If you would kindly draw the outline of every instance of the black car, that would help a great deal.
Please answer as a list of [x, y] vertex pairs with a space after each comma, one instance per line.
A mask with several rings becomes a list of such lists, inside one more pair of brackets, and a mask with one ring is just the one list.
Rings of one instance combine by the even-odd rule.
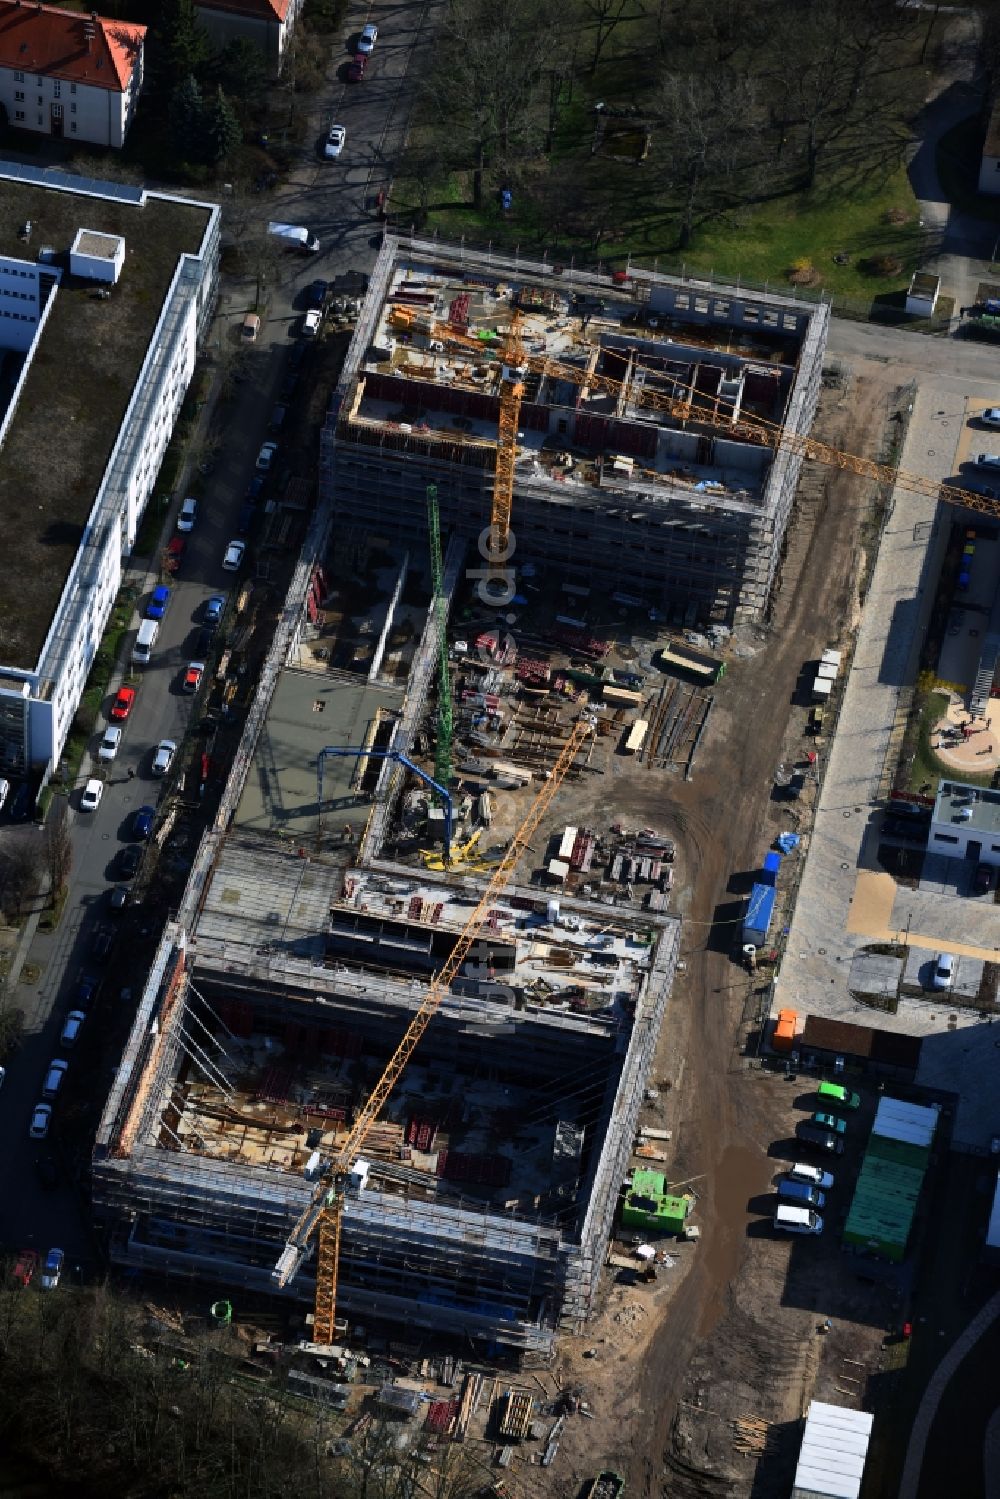
[[91, 954], [95, 961], [102, 963], [108, 961], [115, 939], [115, 932], [109, 927], [101, 925], [95, 932], [91, 945]]
[[799, 1140], [825, 1153], [842, 1154], [844, 1150], [844, 1141], [836, 1135], [806, 1119], [796, 1124], [796, 1135]]
[[974, 892], [978, 894], [985, 894], [991, 889], [993, 876], [992, 866], [986, 863], [979, 862], [974, 872], [972, 884]]
[[46, 1154], [35, 1158], [35, 1170], [42, 1187], [46, 1190], [54, 1190], [58, 1184], [59, 1178], [59, 1170], [55, 1159], [52, 1155]]
[[929, 825], [910, 818], [889, 817], [883, 820], [882, 831], [884, 836], [898, 838], [905, 841], [914, 841], [925, 842]]
[[325, 304], [329, 289], [329, 283], [322, 279], [316, 279], [310, 285], [307, 292], [307, 304], [310, 309], [322, 310]]
[[123, 847], [119, 854], [117, 863], [119, 876], [124, 879], [131, 880], [137, 872], [142, 862], [142, 849], [134, 844]]

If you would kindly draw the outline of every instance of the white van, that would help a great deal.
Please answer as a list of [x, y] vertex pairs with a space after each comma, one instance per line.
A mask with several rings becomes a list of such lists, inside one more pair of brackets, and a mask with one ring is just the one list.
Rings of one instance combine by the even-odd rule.
[[69, 1064], [66, 1060], [56, 1059], [51, 1062], [44, 1081], [42, 1092], [43, 1098], [50, 1099], [56, 1096], [62, 1083]]
[[10, 783], [5, 779], [0, 776], [0, 811], [5, 804], [10, 791]]
[[159, 632], [159, 622], [151, 619], [144, 619], [140, 625], [135, 644], [132, 651], [132, 658], [133, 662], [144, 665], [149, 663]]
[[809, 1209], [782, 1205], [778, 1207], [774, 1217], [774, 1225], [776, 1229], [792, 1233], [809, 1234], [820, 1234], [823, 1229], [823, 1220], [820, 1215]]
[[834, 1175], [811, 1164], [797, 1162], [792, 1165], [788, 1173], [789, 1179], [805, 1183], [818, 1189], [827, 1190], [834, 1186]]

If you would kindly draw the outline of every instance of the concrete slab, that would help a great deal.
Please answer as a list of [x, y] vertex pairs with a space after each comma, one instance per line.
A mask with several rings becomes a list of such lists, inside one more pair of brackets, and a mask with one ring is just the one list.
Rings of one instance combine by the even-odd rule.
[[967, 1003], [976, 999], [981, 985], [984, 968], [982, 959], [966, 955], [956, 955], [955, 975], [951, 988], [946, 991], [934, 991], [932, 987], [933, 973], [938, 952], [952, 950], [946, 947], [935, 949], [914, 946], [908, 949], [903, 976], [903, 984], [910, 989], [922, 991], [936, 1003], [947, 1005], [952, 997]]
[[875, 996], [896, 996], [903, 969], [903, 959], [885, 954], [858, 952], [851, 962], [849, 985], [853, 993]]

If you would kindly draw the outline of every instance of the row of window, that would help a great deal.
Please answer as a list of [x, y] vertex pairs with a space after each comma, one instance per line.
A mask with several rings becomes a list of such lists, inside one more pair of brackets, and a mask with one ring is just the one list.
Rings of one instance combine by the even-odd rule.
[[[15, 110], [14, 117], [16, 121], [25, 121], [25, 112], [22, 110]], [[37, 117], [38, 126], [44, 128], [44, 115], [40, 112]], [[70, 129], [71, 133], [77, 133], [77, 122], [73, 119], [70, 123]]]
[[[61, 97], [61, 80], [57, 79], [52, 80], [54, 98]], [[14, 71], [14, 81], [18, 83], [23, 83], [26, 81], [24, 72], [20, 71]], [[36, 87], [42, 87], [46, 81], [44, 75], [36, 75]], [[76, 94], [78, 86], [74, 83], [70, 83], [70, 94]]]
[[[25, 102], [25, 93], [22, 91], [15, 91], [14, 98], [16, 102]], [[77, 106], [74, 101], [70, 106], [71, 115], [77, 113]], [[44, 103], [43, 98], [40, 94], [37, 98], [37, 104], [40, 109]], [[59, 111], [52, 111], [55, 117], [60, 117], [62, 112], [61, 105]], [[58, 90], [55, 95], [58, 97]]]
[[25, 292], [14, 290], [4, 289], [0, 294], [5, 299], [16, 299], [36, 301], [35, 292]]
[[18, 312], [10, 311], [0, 306], [0, 317], [16, 320], [33, 322], [37, 322], [37, 317], [33, 314], [26, 314]]
[[[945, 844], [956, 845], [961, 841], [958, 836], [940, 833], [935, 833], [933, 836], [933, 841], [947, 843]], [[995, 843], [990, 845], [991, 852], [996, 853], [1000, 853], [1000, 844]]]
[[30, 277], [34, 280], [35, 271], [8, 265], [0, 265], [0, 274], [11, 276], [26, 277]]

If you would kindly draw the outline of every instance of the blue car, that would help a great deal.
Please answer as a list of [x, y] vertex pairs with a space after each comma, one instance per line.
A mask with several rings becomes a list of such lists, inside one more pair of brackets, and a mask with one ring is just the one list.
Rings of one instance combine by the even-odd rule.
[[262, 475], [255, 475], [249, 482], [246, 493], [246, 500], [253, 505], [260, 497], [263, 491], [265, 481]]
[[146, 617], [155, 620], [160, 620], [164, 617], [170, 598], [170, 588], [161, 584], [154, 589], [146, 609]]
[[132, 830], [135, 837], [144, 840], [148, 839], [151, 835], [155, 816], [155, 809], [147, 805], [137, 809], [133, 816]]
[[72, 1002], [72, 1008], [86, 1010], [92, 1001], [98, 986], [98, 980], [94, 977], [86, 974], [80, 976], [77, 982]]
[[204, 621], [206, 625], [216, 626], [220, 623], [226, 601], [225, 596], [217, 595], [209, 598], [206, 603], [204, 610]]

